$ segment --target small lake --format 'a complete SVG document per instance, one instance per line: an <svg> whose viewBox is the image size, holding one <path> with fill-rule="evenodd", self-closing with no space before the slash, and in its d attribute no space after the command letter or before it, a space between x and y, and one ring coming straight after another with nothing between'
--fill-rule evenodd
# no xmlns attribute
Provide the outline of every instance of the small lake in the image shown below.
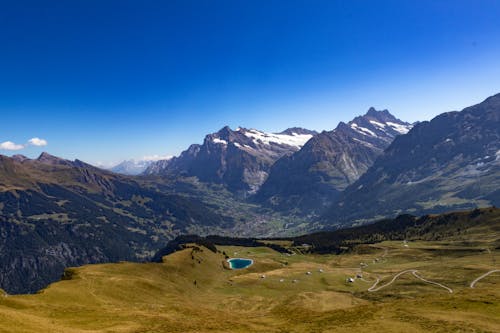
<svg viewBox="0 0 500 333"><path fill-rule="evenodd" d="M242 258L233 258L227 260L231 269L243 269L248 267L252 265L254 260Z"/></svg>

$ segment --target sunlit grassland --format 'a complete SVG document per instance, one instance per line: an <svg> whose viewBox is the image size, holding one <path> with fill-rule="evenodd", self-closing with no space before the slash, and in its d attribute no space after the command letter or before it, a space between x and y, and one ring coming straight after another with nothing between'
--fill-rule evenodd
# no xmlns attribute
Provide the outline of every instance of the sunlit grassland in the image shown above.
<svg viewBox="0 0 500 333"><path fill-rule="evenodd" d="M218 246L219 253L214 253L204 248L188 248L165 257L162 264L123 263L85 266L68 270L68 279L53 284L38 294L0 297L0 332L265 332L371 332L500 332L500 273L494 273L483 279L473 289L468 285L477 277L499 266L500 254L488 241L467 245L451 242L417 242L387 242L360 246L352 253L340 255L282 254L265 247L250 248L231 246ZM415 278L412 274L403 274L392 284L375 292L366 291L378 278L380 286L386 284L398 273L408 269L416 269L423 278L440 283L452 289L453 293ZM224 265L225 256L254 259L254 265L244 270L228 270ZM350 277L354 278L354 282L345 281Z"/></svg>

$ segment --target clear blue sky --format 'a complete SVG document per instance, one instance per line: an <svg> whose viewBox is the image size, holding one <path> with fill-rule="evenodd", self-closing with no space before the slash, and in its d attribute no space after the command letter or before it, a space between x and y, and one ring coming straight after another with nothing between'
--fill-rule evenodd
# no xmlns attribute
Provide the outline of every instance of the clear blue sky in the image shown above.
<svg viewBox="0 0 500 333"><path fill-rule="evenodd" d="M0 144L8 141L26 148L17 151L0 150L1 154L21 153L34 157L44 150L65 158L107 163L154 154L177 154L192 143L201 142L205 134L216 131L225 125L251 127L269 131L279 131L293 125L319 130L334 128L340 120L347 121L371 107L386 108L406 121L426 120L442 112L461 109L500 91L500 0L404 0L384 1L248 0L110 1L102 0L17 1L0 2ZM26 143L34 137L46 140L49 144L44 147Z"/></svg>

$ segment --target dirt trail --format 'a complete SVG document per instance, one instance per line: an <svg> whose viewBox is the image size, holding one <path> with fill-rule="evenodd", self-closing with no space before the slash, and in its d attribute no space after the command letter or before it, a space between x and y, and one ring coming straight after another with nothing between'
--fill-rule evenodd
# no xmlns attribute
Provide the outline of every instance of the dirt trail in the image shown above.
<svg viewBox="0 0 500 333"><path fill-rule="evenodd" d="M427 283L436 285L443 288L447 290L451 293L453 293L453 290L450 288L440 283L432 281L427 280L423 278L417 274L417 271L414 271L412 274L419 279Z"/></svg>
<svg viewBox="0 0 500 333"><path fill-rule="evenodd" d="M404 274L408 273L412 273L415 277L426 283L431 284L433 284L445 289L452 294L453 290L452 289L440 283L428 280L424 278L417 274L418 271L414 269L410 269L397 273L392 279L392 280L385 284L381 286L377 287L378 283L381 281L378 277L375 282L368 290L370 292L374 292L391 285L391 284L395 282L397 278Z"/></svg>
<svg viewBox="0 0 500 333"><path fill-rule="evenodd" d="M367 290L370 292L372 292L377 291L392 284L398 277L406 273L417 271L415 270L405 270L395 275L392 280L387 283L384 285L377 287L376 287L380 281L380 280L378 277L377 279L373 285Z"/></svg>
<svg viewBox="0 0 500 333"><path fill-rule="evenodd" d="M487 276L496 272L500 272L500 269L494 269L496 270L492 270L480 276L470 283L470 288L474 288L475 284Z"/></svg>

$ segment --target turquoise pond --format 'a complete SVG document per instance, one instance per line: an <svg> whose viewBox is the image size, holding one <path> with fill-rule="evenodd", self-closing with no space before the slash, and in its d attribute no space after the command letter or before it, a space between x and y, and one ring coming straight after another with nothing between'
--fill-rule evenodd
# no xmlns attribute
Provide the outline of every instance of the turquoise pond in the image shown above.
<svg viewBox="0 0 500 333"><path fill-rule="evenodd" d="M242 258L231 258L233 259L228 259L227 261L229 264L231 269L241 269L246 268L252 265L254 260Z"/></svg>

